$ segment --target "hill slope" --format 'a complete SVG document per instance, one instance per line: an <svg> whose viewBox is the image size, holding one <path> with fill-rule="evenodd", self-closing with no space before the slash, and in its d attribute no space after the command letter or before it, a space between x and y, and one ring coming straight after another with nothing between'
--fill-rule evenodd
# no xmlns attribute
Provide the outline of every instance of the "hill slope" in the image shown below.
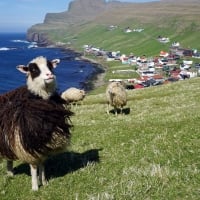
<svg viewBox="0 0 200 200"><path fill-rule="evenodd" d="M70 152L56 157L47 161L46 166L47 177L49 177L49 184L45 187L41 187L38 193L30 192L30 178L28 165L19 163L15 163L15 171L17 175L13 178L5 177L5 162L0 169L0 199L16 199L16 191L18 199L62 199L78 199L82 200L89 199L115 199L119 200L124 199L190 199L195 200L199 199L200 160L199 159L200 151L199 147L200 143L199 129L200 109L200 93L199 91L200 79L197 78L170 84L146 88L147 89L133 90L128 92L128 104L125 110L127 114L115 116L114 114L107 115L106 111L105 92L86 96L83 105L71 107L75 114L72 119L74 126L72 133L72 143Z"/></svg>
<svg viewBox="0 0 200 200"><path fill-rule="evenodd" d="M127 3L113 2L105 3L104 0L97 0L93 1L89 0L76 0L71 3L68 11L61 13L48 13L45 18L44 23L35 25L30 28L27 33L27 38L31 41L36 41L45 45L54 42L61 42L80 48L81 45L90 43L105 48L111 48L109 49L121 48L126 51L134 50L139 53L146 48L149 48L146 54L153 54L161 48L169 48L165 45L161 45L156 42L155 39L158 35L162 35L168 37L173 41L179 41L184 47L200 48L199 36L200 30L200 12L200 0L192 0L176 1L164 0L159 2L143 3ZM143 28L144 30L141 34L133 33L125 35L123 31L125 27L138 28ZM117 25L119 28L113 31L108 31L107 27L111 25Z"/></svg>

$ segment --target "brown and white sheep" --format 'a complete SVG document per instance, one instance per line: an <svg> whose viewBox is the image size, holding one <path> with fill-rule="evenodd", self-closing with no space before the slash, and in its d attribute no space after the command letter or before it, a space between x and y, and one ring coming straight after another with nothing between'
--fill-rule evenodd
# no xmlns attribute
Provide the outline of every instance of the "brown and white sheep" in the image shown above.
<svg viewBox="0 0 200 200"><path fill-rule="evenodd" d="M117 109L120 109L121 114L122 112L123 107L127 104L127 93L125 89L125 88L121 82L110 82L106 89L106 96L108 105L107 109L107 113L109 114L110 106L113 106L114 108L115 115L117 115Z"/></svg>
<svg viewBox="0 0 200 200"><path fill-rule="evenodd" d="M70 103L76 103L80 101L84 101L82 100L84 99L86 95L85 91L74 87L72 87L68 89L63 92L62 91L61 97L65 100Z"/></svg>
<svg viewBox="0 0 200 200"><path fill-rule="evenodd" d="M53 70L59 62L58 58L49 62L45 57L40 56L29 62L27 66L21 65L17 66L17 69L26 74L27 84L14 90L1 95L0 98L0 157L7 160L7 170L9 174L13 174L13 160L19 160L27 163L30 165L32 180L32 190L36 191L38 188L37 170L39 170L39 182L44 185L46 183L44 167L44 161L50 156L65 151L69 144L71 135L70 130L71 125L70 121L70 117L73 113L69 110L66 110L63 105L65 102L56 91L56 77Z"/></svg>

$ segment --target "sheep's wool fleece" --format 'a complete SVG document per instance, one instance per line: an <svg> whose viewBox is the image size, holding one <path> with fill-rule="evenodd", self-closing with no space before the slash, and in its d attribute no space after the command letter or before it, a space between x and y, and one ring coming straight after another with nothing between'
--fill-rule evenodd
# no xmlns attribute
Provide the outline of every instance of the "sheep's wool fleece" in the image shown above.
<svg viewBox="0 0 200 200"><path fill-rule="evenodd" d="M36 158L41 156L39 155L47 156L56 149L63 148L63 146L69 144L70 136L70 127L72 126L70 123L70 116L74 114L70 111L65 109L63 105L64 101L57 93L51 96L49 100L44 100L38 96L31 94L28 90L26 86L19 88L0 96L0 153L1 157L3 157L14 160L15 159L20 159L15 148L19 144L15 144L18 139L20 142L20 148L22 148L24 152L26 152ZM16 133L18 133L17 139L16 138ZM62 140L57 139L60 137ZM53 145L55 141L56 145Z"/></svg>

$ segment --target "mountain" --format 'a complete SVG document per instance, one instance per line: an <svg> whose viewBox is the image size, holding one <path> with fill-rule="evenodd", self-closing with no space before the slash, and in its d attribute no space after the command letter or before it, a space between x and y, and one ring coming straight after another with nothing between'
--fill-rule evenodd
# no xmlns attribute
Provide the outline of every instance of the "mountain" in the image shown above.
<svg viewBox="0 0 200 200"><path fill-rule="evenodd" d="M91 20L96 16L101 13L106 9L106 3L103 1L105 0L78 0L71 2L69 5L69 10L65 12L61 13L53 14L48 13L45 17L44 24L54 24L62 22L62 23L67 24L82 23L83 21L87 21Z"/></svg>
<svg viewBox="0 0 200 200"><path fill-rule="evenodd" d="M121 27L129 26L133 24L142 26L146 28L149 27L154 27L154 32L161 32L161 30L171 30L170 34L175 38L179 35L185 33L185 31L192 31L191 34L195 33L198 36L200 29L200 0L164 0L145 3L124 3L117 1L112 1L106 2L103 0L75 0L70 3L68 10L60 13L47 13L43 23L34 25L27 30L27 39L30 41L34 41L40 43L40 45L46 45L54 43L56 41L60 41L70 43L83 35L90 30L95 31L94 27L104 26L105 27L114 24ZM153 34L151 37L155 37Z"/></svg>
<svg viewBox="0 0 200 200"><path fill-rule="evenodd" d="M63 30L63 27L69 27L69 29L71 25L78 24L76 25L81 24L92 20L97 16L104 12L106 9L107 5L104 0L74 0L76 1L72 1L69 5L68 11L63 12L59 13L47 13L46 15L43 23L34 25L29 29L28 28L27 36L27 40L37 42L41 44L46 44L51 43L48 38L48 31L52 29L58 29L58 27Z"/></svg>

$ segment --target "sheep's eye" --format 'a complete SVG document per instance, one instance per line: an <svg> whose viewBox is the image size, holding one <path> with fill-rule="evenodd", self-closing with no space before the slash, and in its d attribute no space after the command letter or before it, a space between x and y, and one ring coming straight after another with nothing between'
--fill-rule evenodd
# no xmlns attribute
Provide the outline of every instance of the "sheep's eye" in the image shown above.
<svg viewBox="0 0 200 200"><path fill-rule="evenodd" d="M47 65L50 71L52 71L53 70L53 66L51 62L49 61L47 61Z"/></svg>
<svg viewBox="0 0 200 200"><path fill-rule="evenodd" d="M38 75L39 77L40 71L38 67L37 64L33 63L30 63L29 66L29 70L32 77L33 78L37 77Z"/></svg>
<svg viewBox="0 0 200 200"><path fill-rule="evenodd" d="M32 67L31 72L35 72L36 70L37 69L33 68Z"/></svg>

